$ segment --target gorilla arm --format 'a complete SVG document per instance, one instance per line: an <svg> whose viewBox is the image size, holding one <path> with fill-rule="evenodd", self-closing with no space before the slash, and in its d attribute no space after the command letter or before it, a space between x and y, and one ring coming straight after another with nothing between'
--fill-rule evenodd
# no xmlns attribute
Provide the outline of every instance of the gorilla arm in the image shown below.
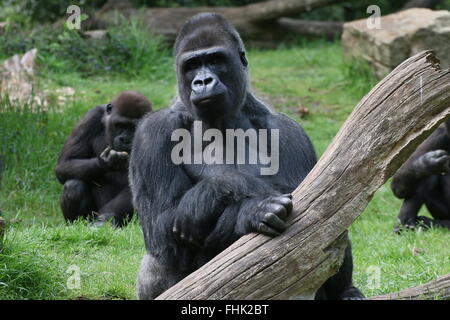
<svg viewBox="0 0 450 320"><path fill-rule="evenodd" d="M303 129L293 120L281 114L272 114L267 123L268 129L280 129L279 157L279 172L275 175L270 177L270 186L265 182L264 178L256 177L248 177L247 181L250 185L252 196L245 197L240 201L227 207L219 219L214 230L205 241L206 247L220 247L224 249L241 236L251 232L256 232L272 236L278 236L286 227L284 221L292 209L292 205L290 193L300 184L315 164L316 158L313 146Z"/></svg>
<svg viewBox="0 0 450 320"><path fill-rule="evenodd" d="M445 127L442 125L437 129L424 141L404 164L400 168L394 175L391 187L395 196L401 199L405 199L413 197L419 181L428 176L434 174L438 174L448 170L449 157L446 151L450 143Z"/></svg>
<svg viewBox="0 0 450 320"><path fill-rule="evenodd" d="M171 159L171 152L172 148L171 137L173 130L180 127L183 121L179 115L172 113L170 109L163 109L146 116L136 130L130 159L129 172L130 185L132 192L134 206L138 212L147 248L154 256L167 257L170 247L174 250L172 232L178 204L183 195L192 184L188 176L183 172L182 168L175 165Z"/></svg>
<svg viewBox="0 0 450 320"><path fill-rule="evenodd" d="M99 137L102 133L102 128L101 121L104 111L103 107L99 106L88 111L84 118L79 122L67 140L60 154L55 171L58 180L63 184L68 180L73 179L89 181L105 171L100 164L98 159L92 148L92 144L94 139Z"/></svg>

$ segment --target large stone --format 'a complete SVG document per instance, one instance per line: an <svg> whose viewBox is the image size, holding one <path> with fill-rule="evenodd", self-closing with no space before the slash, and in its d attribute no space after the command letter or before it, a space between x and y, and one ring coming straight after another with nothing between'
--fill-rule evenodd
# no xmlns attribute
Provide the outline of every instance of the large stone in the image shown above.
<svg viewBox="0 0 450 320"><path fill-rule="evenodd" d="M445 10L437 11L421 8L413 8L402 12L380 17L380 29L369 29L368 23L368 19L364 19L351 22L345 23L342 38L342 44L344 52L344 56L349 59L354 58L366 60L373 66L376 75L381 78L391 71L404 60L421 51L429 49L434 50L441 62L441 66L445 68L450 67L450 12Z"/></svg>
<svg viewBox="0 0 450 320"><path fill-rule="evenodd" d="M38 82L36 78L36 65L37 49L35 48L22 55L15 55L0 64L0 100L7 98L12 103L19 107L26 105L35 111L37 106L42 110L47 110L51 106L54 111L58 111L58 107L67 104L69 100L73 98L75 94L75 90L70 87L63 87L55 89L49 89L43 90L38 86Z"/></svg>
<svg viewBox="0 0 450 320"><path fill-rule="evenodd" d="M0 66L0 98L3 99L6 95L10 101L25 104L30 103L32 99L34 90L35 65L35 61L37 54L37 49L35 48L22 55L15 55L3 62Z"/></svg>

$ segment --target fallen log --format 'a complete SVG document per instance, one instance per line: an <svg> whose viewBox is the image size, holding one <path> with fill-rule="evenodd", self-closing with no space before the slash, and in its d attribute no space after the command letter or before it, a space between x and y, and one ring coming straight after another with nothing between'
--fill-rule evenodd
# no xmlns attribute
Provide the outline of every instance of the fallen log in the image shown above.
<svg viewBox="0 0 450 320"><path fill-rule="evenodd" d="M388 294L384 295L375 296L368 298L371 300L428 300L435 299L446 300L450 300L450 274L443 276L438 278L428 283L421 285L405 289L398 292Z"/></svg>
<svg viewBox="0 0 450 320"><path fill-rule="evenodd" d="M441 0L412 0L408 2L400 9L403 10L404 10L412 8L428 8L433 9L439 4L443 1Z"/></svg>
<svg viewBox="0 0 450 320"><path fill-rule="evenodd" d="M303 20L288 18L280 18L278 21L279 26L287 32L290 32L295 34L315 36L324 36L328 38L332 38L338 36L340 36L343 30L343 22L327 21L315 21Z"/></svg>
<svg viewBox="0 0 450 320"><path fill-rule="evenodd" d="M164 36L169 42L173 42L179 30L186 20L197 13L204 12L215 12L221 14L236 27L242 37L247 43L264 42L269 44L274 43L278 43L288 35L285 29L279 24L277 20L282 17L290 17L302 12L306 12L316 8L338 3L341 3L345 0L273 0L236 7L200 7L188 8L184 7L176 8L152 8L136 9L125 6L119 8L106 4L106 9L102 8L92 19L97 21L98 24L116 23L120 14L126 18L133 16L140 16L144 23L152 33Z"/></svg>
<svg viewBox="0 0 450 320"><path fill-rule="evenodd" d="M450 117L450 70L441 70L433 52L425 51L410 58L401 64L369 92L361 101L346 121L312 171L293 193L294 211L288 222L290 226L281 236L272 239L262 235L250 234L241 238L201 268L188 276L159 296L158 299L281 299L300 298L311 299L322 284L337 271L342 262L346 241L346 230L365 208L377 189L385 183L423 140L444 120Z"/></svg>

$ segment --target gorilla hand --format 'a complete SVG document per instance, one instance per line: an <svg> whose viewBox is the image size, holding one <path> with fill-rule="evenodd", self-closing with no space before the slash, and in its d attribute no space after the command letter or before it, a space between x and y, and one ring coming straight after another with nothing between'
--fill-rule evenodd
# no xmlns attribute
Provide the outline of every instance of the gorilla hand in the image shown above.
<svg viewBox="0 0 450 320"><path fill-rule="evenodd" d="M287 227L285 221L287 217L291 212L293 206L291 193L279 196L274 196L267 198L260 202L253 214L247 215L247 222L250 226L251 231L255 231L262 234L273 237L280 235Z"/></svg>
<svg viewBox="0 0 450 320"><path fill-rule="evenodd" d="M428 217L424 216L418 216L416 217L412 217L404 221L399 221L399 222L394 228L394 232L398 234L400 234L405 230L416 230L417 227L421 227L425 229L428 229L432 227L436 226L435 221L432 219Z"/></svg>
<svg viewBox="0 0 450 320"><path fill-rule="evenodd" d="M214 226L214 224L209 222L204 219L198 214L188 212L179 211L176 215L174 220L172 232L174 237L177 242L181 244L185 244L193 247L202 248L204 245L204 241L207 236L212 230L207 230L206 227L212 225L210 226Z"/></svg>
<svg viewBox="0 0 450 320"><path fill-rule="evenodd" d="M416 160L414 164L416 169L420 175L435 174L448 173L450 170L450 157L445 150L434 150L424 154Z"/></svg>
<svg viewBox="0 0 450 320"><path fill-rule="evenodd" d="M100 166L109 170L113 171L124 170L127 168L128 164L129 154L126 152L122 152L111 149L111 147L107 147L99 156L98 158Z"/></svg>

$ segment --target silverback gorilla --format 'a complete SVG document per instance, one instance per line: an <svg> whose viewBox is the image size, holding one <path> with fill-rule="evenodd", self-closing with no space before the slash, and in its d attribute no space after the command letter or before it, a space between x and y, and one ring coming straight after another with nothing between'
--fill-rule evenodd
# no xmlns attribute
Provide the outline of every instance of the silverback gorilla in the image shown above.
<svg viewBox="0 0 450 320"><path fill-rule="evenodd" d="M400 231L402 227L414 229L417 225L421 225L426 228L433 226L450 229L450 158L448 154L450 151L450 120L447 120L427 138L401 167L394 176L391 186L395 196L404 200L402 207L398 216L398 221L400 225L395 227L396 232ZM418 212L424 203L434 219L423 216L418 216Z"/></svg>
<svg viewBox="0 0 450 320"><path fill-rule="evenodd" d="M272 111L249 92L247 63L244 46L236 30L220 15L209 13L201 13L192 18L181 28L174 47L177 68L178 96L170 107L146 116L137 129L130 161L130 182L134 204L139 215L144 234L147 252L142 261L138 279L138 295L140 299L152 299L207 262L241 236L255 231L272 237L278 235L286 228L285 219L292 209L291 193L305 177L315 164L316 158L312 144L303 130L296 122L281 114ZM249 154L245 153L245 161L237 156L242 148L250 151L251 131L256 132L269 132L266 136L270 142L264 148L273 150L274 135L279 134L278 169L276 174L261 175L262 160L251 163ZM347 251L344 265L339 273L325 284L318 297L333 299L363 297L357 288L352 286L352 260L350 246ZM195 144L199 131L205 135L213 133L215 145L214 161L195 162L195 157L208 151L204 143ZM188 160L182 163L174 163L173 152L177 146L174 142L174 133L192 134L185 142L183 158ZM221 134L229 134L230 130L249 133L239 148L217 141ZM185 153L194 154L194 163Z"/></svg>
<svg viewBox="0 0 450 320"><path fill-rule="evenodd" d="M64 186L60 201L62 211L66 221L73 221L80 217L95 218L97 225L111 219L114 225L120 226L132 217L133 209L128 181L128 154L131 149L132 140L137 123L145 113L151 111L151 103L142 95L133 91L122 91L108 104L100 105L88 111L82 120L75 127L62 149L55 171L58 180Z"/></svg>

